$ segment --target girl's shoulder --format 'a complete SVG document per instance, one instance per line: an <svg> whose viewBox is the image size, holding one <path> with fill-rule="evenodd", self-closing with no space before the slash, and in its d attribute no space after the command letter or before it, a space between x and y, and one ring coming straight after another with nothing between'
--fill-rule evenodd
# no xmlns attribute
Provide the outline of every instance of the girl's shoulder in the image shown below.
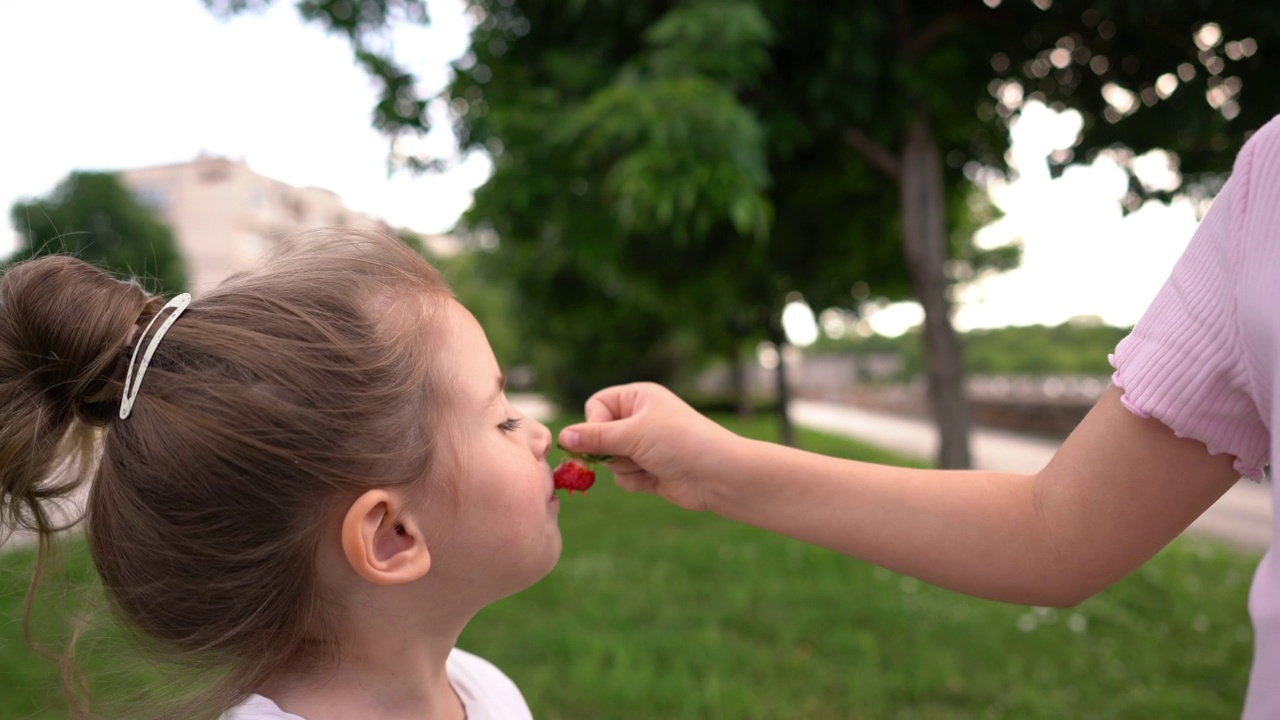
<svg viewBox="0 0 1280 720"><path fill-rule="evenodd" d="M509 677L489 661L471 653L454 648L447 659L446 670L451 684L461 700L469 720L532 720L532 715L519 689ZM300 716L281 710L275 702L261 695L254 694L222 715L219 720L306 720Z"/></svg>
<svg viewBox="0 0 1280 720"><path fill-rule="evenodd" d="M468 720L532 720L532 715L522 694L513 681L492 663L478 656L455 647L447 659L446 668L451 683L461 699L466 710Z"/></svg>
<svg viewBox="0 0 1280 720"><path fill-rule="evenodd" d="M221 716L219 720L306 720L299 716L281 710L275 702L261 695L252 694L243 702L229 710Z"/></svg>

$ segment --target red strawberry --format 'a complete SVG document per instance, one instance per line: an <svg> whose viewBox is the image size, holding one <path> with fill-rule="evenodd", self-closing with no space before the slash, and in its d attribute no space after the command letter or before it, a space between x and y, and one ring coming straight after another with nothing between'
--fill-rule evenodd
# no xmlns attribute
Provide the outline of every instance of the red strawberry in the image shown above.
<svg viewBox="0 0 1280 720"><path fill-rule="evenodd" d="M567 489L571 495L576 490L584 493L595 483L595 471L580 460L571 457L562 462L554 471L553 476L555 489Z"/></svg>
<svg viewBox="0 0 1280 720"><path fill-rule="evenodd" d="M612 456L606 455L585 454L568 451L556 444L569 455L553 472L554 485L555 489L567 489L571 495L575 491L580 491L584 494L595 483L595 473L594 468L597 462L612 462Z"/></svg>

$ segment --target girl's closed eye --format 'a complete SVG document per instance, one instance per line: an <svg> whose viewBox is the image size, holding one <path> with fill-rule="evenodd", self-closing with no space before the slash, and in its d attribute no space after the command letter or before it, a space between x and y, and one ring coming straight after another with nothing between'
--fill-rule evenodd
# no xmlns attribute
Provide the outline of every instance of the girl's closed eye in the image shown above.
<svg viewBox="0 0 1280 720"><path fill-rule="evenodd" d="M507 432L512 432L519 428L524 418L508 418L507 420L499 424L499 428Z"/></svg>

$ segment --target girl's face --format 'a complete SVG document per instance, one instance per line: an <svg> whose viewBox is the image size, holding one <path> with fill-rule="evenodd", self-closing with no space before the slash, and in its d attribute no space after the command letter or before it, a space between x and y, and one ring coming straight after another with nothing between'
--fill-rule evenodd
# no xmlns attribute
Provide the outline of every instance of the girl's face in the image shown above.
<svg viewBox="0 0 1280 720"><path fill-rule="evenodd" d="M444 358L446 376L455 384L449 413L453 430L450 434L452 461L444 464L453 473L445 480L457 489L456 512L448 523L448 536L434 543L432 575L450 575L480 595L476 599L486 603L522 590L548 574L558 559L562 542L557 522L559 506L547 457L553 438L545 425L516 411L505 398L502 374L481 326L461 304L449 299L442 320L448 339L448 357Z"/></svg>

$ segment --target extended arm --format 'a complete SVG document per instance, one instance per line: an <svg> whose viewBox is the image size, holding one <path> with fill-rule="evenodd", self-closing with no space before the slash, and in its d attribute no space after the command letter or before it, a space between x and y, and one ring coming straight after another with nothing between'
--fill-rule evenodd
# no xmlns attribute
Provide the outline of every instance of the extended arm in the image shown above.
<svg viewBox="0 0 1280 720"><path fill-rule="evenodd" d="M683 506L711 512L856 557L955 591L998 600L1041 605L1073 605L1115 582L1155 554L1203 512L1239 478L1228 455L1211 456L1202 443L1178 437L1158 421L1139 418L1121 405L1119 389L1110 388L1041 472L1031 475L975 471L939 471L890 467L837 459L737 437L717 427L656 385L635 385L602 391L588 408L589 423L571 427L562 439L568 447L622 456L614 466L623 487L654 492Z"/></svg>

